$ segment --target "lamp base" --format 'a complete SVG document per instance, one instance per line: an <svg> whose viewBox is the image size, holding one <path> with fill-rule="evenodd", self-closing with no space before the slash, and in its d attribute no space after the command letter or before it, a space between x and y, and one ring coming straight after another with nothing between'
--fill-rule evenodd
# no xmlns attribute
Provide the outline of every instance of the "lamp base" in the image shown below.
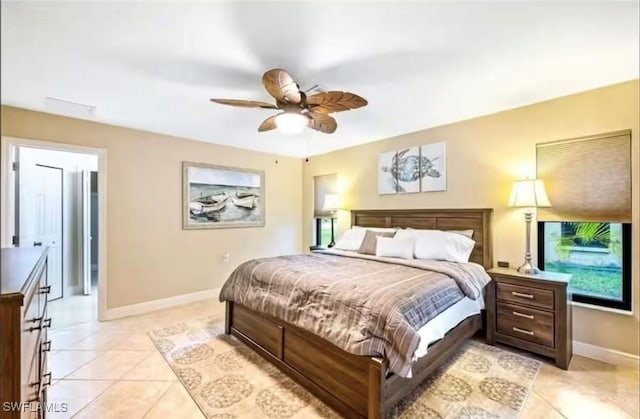
<svg viewBox="0 0 640 419"><path fill-rule="evenodd" d="M535 275L540 273L541 272L539 268L538 268L529 261L525 261L525 263L516 269L520 273L531 275Z"/></svg>
<svg viewBox="0 0 640 419"><path fill-rule="evenodd" d="M334 234L334 217L331 217L331 240L329 244L328 245L329 248L331 248L335 245Z"/></svg>

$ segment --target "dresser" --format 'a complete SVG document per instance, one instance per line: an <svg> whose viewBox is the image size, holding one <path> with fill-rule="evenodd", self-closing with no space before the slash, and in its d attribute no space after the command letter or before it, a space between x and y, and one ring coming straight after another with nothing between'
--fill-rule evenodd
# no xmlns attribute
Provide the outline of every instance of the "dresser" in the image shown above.
<svg viewBox="0 0 640 419"><path fill-rule="evenodd" d="M51 383L51 376L47 362L48 354L51 349L51 342L47 333L51 325L51 318L47 316L47 294L51 291L47 281L47 249L39 247L31 248L11 248L1 249L0 294L0 375L0 417L4 419L44 418L46 410L47 390Z"/></svg>
<svg viewBox="0 0 640 419"><path fill-rule="evenodd" d="M572 311L569 304L568 283L572 276L566 274L546 272L534 275L522 274L513 269L495 268L488 271L493 280L487 287L486 303L487 325L487 340L489 344L502 343L554 359L556 366L563 369L568 369L572 354Z"/></svg>

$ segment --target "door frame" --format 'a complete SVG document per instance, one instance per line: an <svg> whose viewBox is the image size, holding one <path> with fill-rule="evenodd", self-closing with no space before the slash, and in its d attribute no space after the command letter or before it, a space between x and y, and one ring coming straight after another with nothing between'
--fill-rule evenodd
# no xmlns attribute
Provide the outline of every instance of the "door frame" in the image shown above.
<svg viewBox="0 0 640 419"><path fill-rule="evenodd" d="M3 247L11 247L15 226L15 176L11 166L13 151L16 147L27 147L95 155L98 159L98 290L98 321L106 321L108 280L107 269L107 149L54 142L2 136L0 141L1 151L0 167L2 182L0 186L2 202L1 206L5 216L1 217L1 228L5 233L0 238L0 242Z"/></svg>

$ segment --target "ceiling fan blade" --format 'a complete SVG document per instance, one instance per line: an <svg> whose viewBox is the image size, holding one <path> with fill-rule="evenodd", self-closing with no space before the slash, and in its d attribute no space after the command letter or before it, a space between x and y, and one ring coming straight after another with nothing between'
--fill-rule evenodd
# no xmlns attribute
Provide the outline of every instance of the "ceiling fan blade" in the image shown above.
<svg viewBox="0 0 640 419"><path fill-rule="evenodd" d="M265 88L269 94L279 101L288 103L297 104L302 101L302 95L297 84L285 70L279 69L273 69L264 73L262 80Z"/></svg>
<svg viewBox="0 0 640 419"><path fill-rule="evenodd" d="M330 134L335 132L337 128L337 123L335 119L329 115L322 113L318 113L311 112L304 114L310 118L309 124L309 128L316 130L321 132Z"/></svg>
<svg viewBox="0 0 640 419"><path fill-rule="evenodd" d="M276 118L279 114L267 118L262 122L258 129L258 132L262 132L272 130L277 128L276 122Z"/></svg>
<svg viewBox="0 0 640 419"><path fill-rule="evenodd" d="M335 91L326 92L320 93L307 97L306 102L312 112L317 113L330 113L356 109L367 105L368 102L363 98L355 94L349 92Z"/></svg>
<svg viewBox="0 0 640 419"><path fill-rule="evenodd" d="M216 98L212 98L211 101L217 103L232 106L250 108L279 109L276 105L265 102L252 100L223 99Z"/></svg>

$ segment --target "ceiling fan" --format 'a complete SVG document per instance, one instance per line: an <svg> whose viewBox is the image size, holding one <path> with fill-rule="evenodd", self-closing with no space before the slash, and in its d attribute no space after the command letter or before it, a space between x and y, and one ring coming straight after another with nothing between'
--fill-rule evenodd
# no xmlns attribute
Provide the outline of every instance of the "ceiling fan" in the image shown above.
<svg viewBox="0 0 640 419"><path fill-rule="evenodd" d="M275 104L261 101L211 98L211 101L221 104L240 107L252 108L275 109L281 110L283 112L265 119L258 128L259 133L277 128L284 133L299 133L306 127L328 134L335 132L338 122L329 114L337 112L356 109L367 105L367 101L358 95L349 92L337 91L322 92L308 96L284 69L273 69L264 73L262 80L264 87L271 96L277 100Z"/></svg>

